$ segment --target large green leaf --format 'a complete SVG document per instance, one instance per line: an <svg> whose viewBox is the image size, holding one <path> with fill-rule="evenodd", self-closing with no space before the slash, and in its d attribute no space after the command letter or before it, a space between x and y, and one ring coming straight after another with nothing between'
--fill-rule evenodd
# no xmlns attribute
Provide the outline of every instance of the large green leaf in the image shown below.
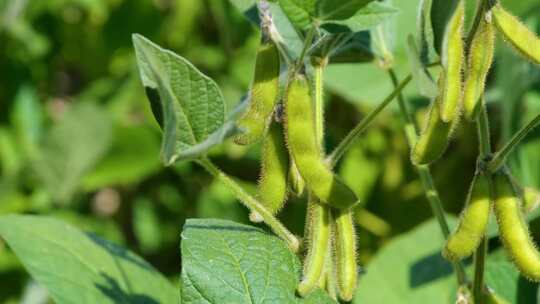
<svg viewBox="0 0 540 304"><path fill-rule="evenodd" d="M286 245L279 239L258 228L228 221L211 219L207 220L191 219L186 222L183 230L181 243L182 255L182 303L186 304L197 303L210 303L214 304L231 303L239 304L246 303L311 303L315 304L334 303L321 291L316 291L309 297L305 299L296 298L295 292L300 270L300 263L297 257L287 249Z"/></svg>
<svg viewBox="0 0 540 304"><path fill-rule="evenodd" d="M106 113L94 104L88 103L84 103L75 105L65 113L62 119L46 134L44 143L41 147L40 153L33 161L33 165L38 176L54 199L63 203L67 202L78 188L84 175L100 160L110 146L112 129L110 120Z"/></svg>
<svg viewBox="0 0 540 304"><path fill-rule="evenodd" d="M178 303L179 291L159 273L141 258L123 248L92 235L85 234L74 228L62 222L50 218L31 216L9 215L0 218L0 235L13 250L33 277L41 284L46 287L56 303L129 303L162 304Z"/></svg>
<svg viewBox="0 0 540 304"><path fill-rule="evenodd" d="M452 275L452 269L450 264L441 257L440 250L443 244L443 239L436 221L431 220L408 233L396 238L383 248L367 266L367 272L360 280L354 303L450 303L451 296L455 289L455 279Z"/></svg>
<svg viewBox="0 0 540 304"><path fill-rule="evenodd" d="M443 259L440 253L444 240L440 232L439 226L435 220L431 220L408 233L395 239L383 248L367 266L367 274L361 278L354 303L455 303L457 287L451 264ZM498 295L514 303L532 303L537 286L525 280L507 258L501 249L489 255L486 265L486 282ZM447 217L451 226L455 226L456 222L454 218ZM472 265L468 265L468 273L472 276ZM382 288L386 292L381 292Z"/></svg>
<svg viewBox="0 0 540 304"><path fill-rule="evenodd" d="M196 158L205 153L212 147L223 142L235 130L234 123L226 120L226 105L220 89L214 81L203 74L187 60L168 50L163 49L142 36L134 34L133 39L139 67L140 75L155 116L163 130L162 153L162 161L168 166L178 160Z"/></svg>

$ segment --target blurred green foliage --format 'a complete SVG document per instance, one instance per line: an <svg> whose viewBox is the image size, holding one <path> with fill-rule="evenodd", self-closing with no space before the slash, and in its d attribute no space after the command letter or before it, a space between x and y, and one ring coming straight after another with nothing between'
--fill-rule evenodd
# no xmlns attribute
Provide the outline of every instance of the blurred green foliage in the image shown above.
<svg viewBox="0 0 540 304"><path fill-rule="evenodd" d="M151 113L137 73L131 39L132 33L139 33L182 55L220 85L230 109L237 104L249 86L258 38L258 31L227 0L0 0L0 214L21 213L52 215L129 248L140 255L173 280L178 280L181 264L179 251L180 231L186 219L191 217L218 218L247 223L247 211L224 186L214 181L201 169L190 162L163 169L159 161L160 130ZM356 218L359 225L360 263L368 263L377 250L391 239L410 230L431 216L420 182L411 166L399 115L386 112L345 157L339 167L339 172L362 200L365 208ZM327 151L331 150L364 115L391 91L391 81L377 64L340 64L329 67L327 77ZM489 85L488 98L497 136L493 141L499 146L540 109L540 71L501 47ZM435 180L448 212L460 211L475 166L476 140L473 125L459 129L445 159L434 166ZM16 303L36 293L34 284L13 254L0 239L0 303ZM228 143L213 150L211 155L222 168L248 186L253 186L258 178L258 147L244 148ZM512 157L512 168L523 184L540 188L540 133L538 129ZM409 72L405 37L415 31L416 0L394 3L401 11L390 31L394 33L395 63L400 76ZM507 8L523 15L529 24L540 29L540 1L506 1ZM304 215L301 203L293 200L279 216L295 233L302 234ZM406 94L420 114L427 103L412 85Z"/></svg>

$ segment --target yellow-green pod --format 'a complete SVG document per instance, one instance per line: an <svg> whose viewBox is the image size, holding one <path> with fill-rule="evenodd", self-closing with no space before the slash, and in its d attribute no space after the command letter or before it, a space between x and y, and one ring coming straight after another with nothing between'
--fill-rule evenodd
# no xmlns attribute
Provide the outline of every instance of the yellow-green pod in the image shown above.
<svg viewBox="0 0 540 304"><path fill-rule="evenodd" d="M254 77L249 94L249 105L245 112L236 124L240 130L242 132L234 137L234 142L240 145L248 145L262 139L272 119L272 114L279 96L279 87L280 61L279 52L275 44L271 41L265 42L263 41L257 52Z"/></svg>
<svg viewBox="0 0 540 304"><path fill-rule="evenodd" d="M523 194L524 202L523 209L526 214L530 213L535 210L539 205L540 207L540 192L536 189L529 187L527 187L523 189Z"/></svg>
<svg viewBox="0 0 540 304"><path fill-rule="evenodd" d="M305 187L305 183L299 172L297 167L293 161L290 162L289 175L289 181L290 189L296 196L300 197L304 193Z"/></svg>
<svg viewBox="0 0 540 304"><path fill-rule="evenodd" d="M534 281L540 281L540 254L536 248L529 231L528 226L524 218L521 201L508 175L504 174L498 174L494 176L494 190L495 194L494 201L494 209L499 228L500 237L505 248L514 263L523 275Z"/></svg>
<svg viewBox="0 0 540 304"><path fill-rule="evenodd" d="M448 123L442 120L440 113L439 98L437 98L431 103L427 120L425 126L418 139L413 149L411 158L413 163L417 165L425 165L433 162L440 158L447 148L451 137L453 123Z"/></svg>
<svg viewBox="0 0 540 304"><path fill-rule="evenodd" d="M493 19L498 32L502 34L506 41L510 43L521 55L536 64L540 64L540 38L523 24L519 19L504 9L500 4L496 4L491 10Z"/></svg>
<svg viewBox="0 0 540 304"><path fill-rule="evenodd" d="M453 122L460 113L460 107L463 89L464 48L463 30L464 22L465 8L463 0L459 0L456 8L447 25L444 37L442 52L442 64L446 75L442 83L441 110L440 114L443 122Z"/></svg>
<svg viewBox="0 0 540 304"><path fill-rule="evenodd" d="M261 164L261 170L258 187L259 197L261 202L269 212L275 215L280 211L286 201L287 193L287 185L289 165L289 158L285 143L284 136L282 129L281 124L277 123L272 123L268 133L263 141ZM255 222L261 222L262 218L253 211L249 218Z"/></svg>
<svg viewBox="0 0 540 304"><path fill-rule="evenodd" d="M356 236L353 221L353 212L351 208L347 210L336 210L334 214L335 222L334 249L335 247L335 260L337 273L338 293L340 298L345 301L350 301L354 295L357 284L358 272L358 268L356 258Z"/></svg>
<svg viewBox="0 0 540 304"><path fill-rule="evenodd" d="M463 101L465 117L471 121L475 120L479 108L481 95L484 93L486 79L493 61L495 46L495 32L494 27L490 20L486 17L481 21L472 41L469 52L467 64L466 77L464 88L464 92Z"/></svg>
<svg viewBox="0 0 540 304"><path fill-rule="evenodd" d="M308 205L308 211L307 224L308 228L307 235L307 254L304 262L303 277L297 288L298 293L303 297L310 293L315 288L320 286L321 282L324 282L324 268L327 256L329 253L329 246L331 230L331 213L328 207L313 201L311 196Z"/></svg>
<svg viewBox="0 0 540 304"><path fill-rule="evenodd" d="M293 160L297 167L298 171L305 182L307 189L311 191L321 202L336 208L349 208L357 203L357 198L353 191L340 180L328 167L325 163L316 136L314 106L308 79L302 74L291 75L285 96L286 137L288 147Z"/></svg>
<svg viewBox="0 0 540 304"><path fill-rule="evenodd" d="M477 248L484 236L489 219L490 203L490 186L488 178L485 175L481 174L475 176L472 182L467 199L466 205L461 215L457 228L449 237L443 250L443 256L450 261L457 261L472 255Z"/></svg>

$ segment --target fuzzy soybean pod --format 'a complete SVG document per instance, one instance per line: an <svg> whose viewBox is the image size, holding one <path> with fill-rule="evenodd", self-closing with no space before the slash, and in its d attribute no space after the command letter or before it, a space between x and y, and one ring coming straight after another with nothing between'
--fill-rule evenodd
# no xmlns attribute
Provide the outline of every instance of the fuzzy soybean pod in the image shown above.
<svg viewBox="0 0 540 304"><path fill-rule="evenodd" d="M519 19L504 9L500 4L496 4L491 10L493 19L498 32L502 34L506 41L509 43L523 56L536 64L540 64L540 38L523 24Z"/></svg>
<svg viewBox="0 0 540 304"><path fill-rule="evenodd" d="M308 204L307 227L307 254L304 261L303 276L302 280L297 288L298 293L303 297L310 293L315 288L319 286L324 273L323 271L327 256L329 253L329 246L331 231L331 213L329 207L319 204L310 194L310 200Z"/></svg>
<svg viewBox="0 0 540 304"><path fill-rule="evenodd" d="M350 207L357 203L357 198L353 191L340 180L329 168L324 162L320 146L318 143L315 128L315 118L314 107L308 79L304 74L291 75L286 91L285 101L286 133L287 144L293 160L297 167L298 171L305 182L308 190L312 191L321 203L328 204L333 207L342 209Z"/></svg>
<svg viewBox="0 0 540 304"><path fill-rule="evenodd" d="M334 215L335 221L334 226L335 233L334 237L335 261L337 272L338 293L340 298L345 301L350 301L352 298L357 285L358 275L358 268L356 258L356 237L353 219L353 212L351 208L347 210L335 210Z"/></svg>
<svg viewBox="0 0 540 304"><path fill-rule="evenodd" d="M280 61L279 52L275 44L271 41L265 41L263 37L263 41L257 52L254 77L249 94L249 104L247 109L237 123L238 127L242 132L234 137L234 143L241 145L248 145L262 139L271 121L274 109L279 96L279 87Z"/></svg>
<svg viewBox="0 0 540 304"><path fill-rule="evenodd" d="M443 121L440 114L439 98L436 98L431 104L427 120L425 126L418 139L413 149L411 158L413 163L419 165L424 165L429 164L439 159L446 150L451 136L453 123Z"/></svg>
<svg viewBox="0 0 540 304"><path fill-rule="evenodd" d="M523 275L534 281L540 281L540 254L536 248L531 236L526 222L524 218L521 201L508 175L501 173L495 175L494 180L494 190L495 194L494 201L494 209L498 224L501 239L504 246L514 263Z"/></svg>
<svg viewBox="0 0 540 304"><path fill-rule="evenodd" d="M445 72L445 76L442 83L441 113L441 117L444 122L453 122L460 113L460 106L462 95L464 58L464 44L463 33L465 9L464 0L459 0L456 8L448 23L444 36L442 52L442 62Z"/></svg>
<svg viewBox="0 0 540 304"><path fill-rule="evenodd" d="M443 256L450 261L455 261L460 260L469 256L475 251L484 236L489 219L490 207L490 184L488 178L483 174L477 174L472 181L467 199L466 205L461 215L457 228L449 237L443 250Z"/></svg>
<svg viewBox="0 0 540 304"><path fill-rule="evenodd" d="M289 165L288 151L285 144L283 131L280 123L272 123L268 132L263 141L262 150L261 169L258 187L259 197L261 202L267 209L271 213L275 215L283 206L286 200L287 194L287 185ZM250 219L255 222L261 222L262 218L256 213L252 212Z"/></svg>
<svg viewBox="0 0 540 304"><path fill-rule="evenodd" d="M487 16L482 20L472 40L468 57L463 101L465 117L470 121L475 120L479 108L481 95L484 93L486 79L493 61L495 46L495 30L493 25Z"/></svg>

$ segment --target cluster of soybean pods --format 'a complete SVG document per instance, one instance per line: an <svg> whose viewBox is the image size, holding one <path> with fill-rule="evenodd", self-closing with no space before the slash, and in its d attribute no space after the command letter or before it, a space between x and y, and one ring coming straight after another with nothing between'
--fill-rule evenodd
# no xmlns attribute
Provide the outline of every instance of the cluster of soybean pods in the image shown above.
<svg viewBox="0 0 540 304"><path fill-rule="evenodd" d="M306 251L302 279L297 290L303 297L317 287L335 291L341 299L347 301L352 299L357 282L356 244L352 210L358 200L353 191L333 173L330 165L326 163L323 146L324 128L322 110L314 100L322 88L308 76L309 67L303 65L288 68L285 85L280 82L282 66L278 46L272 38L273 26L271 16L261 12L261 42L257 54L254 77L250 90L248 107L237 123L241 133L233 139L238 145L249 145L262 140L262 154L260 178L258 185L258 197L268 211L274 215L282 209L289 194L301 196L305 193L308 199L306 226L303 247ZM516 18L505 10L499 3L490 1L483 7L472 39L467 44L464 33L465 0L460 0L446 27L442 51L442 71L438 80L439 94L431 103L425 127L412 150L411 160L418 165L427 165L439 159L445 151L453 132L463 117L474 122L485 108L483 97L486 79L494 58L495 40L497 32L520 54L533 63L540 64L540 39ZM449 236L442 255L453 262L471 256L485 236L491 208L495 214L504 246L515 264L526 277L540 282L540 254L532 241L524 215L538 205L538 193L519 187L503 164L494 168L489 166L489 154L480 159L457 229ZM259 214L252 212L249 218L255 222L263 221ZM334 275L328 276L325 271L335 271ZM323 64L316 60L312 60L312 65ZM335 277L336 283L327 279Z"/></svg>

